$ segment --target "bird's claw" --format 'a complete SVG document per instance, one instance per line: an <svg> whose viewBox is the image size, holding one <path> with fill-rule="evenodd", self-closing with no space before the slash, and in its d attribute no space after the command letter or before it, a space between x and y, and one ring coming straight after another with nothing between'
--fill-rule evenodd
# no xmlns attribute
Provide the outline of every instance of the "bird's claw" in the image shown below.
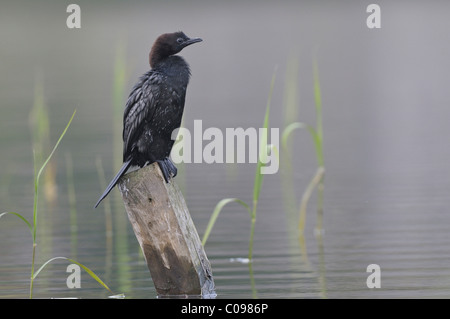
<svg viewBox="0 0 450 319"><path fill-rule="evenodd" d="M166 183L169 183L170 179L170 178L174 178L177 174L177 169L173 163L170 159L171 158L166 158L162 160L157 160L157 162L161 170Z"/></svg>

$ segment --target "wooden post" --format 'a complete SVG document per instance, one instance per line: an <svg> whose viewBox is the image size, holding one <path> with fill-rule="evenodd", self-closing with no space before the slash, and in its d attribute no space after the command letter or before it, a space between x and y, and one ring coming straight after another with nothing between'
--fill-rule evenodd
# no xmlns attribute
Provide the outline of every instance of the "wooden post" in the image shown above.
<svg viewBox="0 0 450 319"><path fill-rule="evenodd" d="M154 283L158 296L192 295L206 297L215 297L214 284L211 268L181 192L173 179L169 183L165 182L157 162L140 169L127 174L120 179L118 185L128 216L144 255Z"/></svg>

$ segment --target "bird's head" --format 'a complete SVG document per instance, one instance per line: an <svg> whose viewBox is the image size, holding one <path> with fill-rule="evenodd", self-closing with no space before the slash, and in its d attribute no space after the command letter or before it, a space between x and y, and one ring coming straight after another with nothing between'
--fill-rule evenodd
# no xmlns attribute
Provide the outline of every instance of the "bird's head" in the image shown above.
<svg viewBox="0 0 450 319"><path fill-rule="evenodd" d="M166 33L159 36L156 40L151 49L149 58L151 67L153 67L161 60L167 57L178 53L184 48L192 44L203 41L201 38L190 38L183 33L184 32L179 31L179 32L170 33Z"/></svg>

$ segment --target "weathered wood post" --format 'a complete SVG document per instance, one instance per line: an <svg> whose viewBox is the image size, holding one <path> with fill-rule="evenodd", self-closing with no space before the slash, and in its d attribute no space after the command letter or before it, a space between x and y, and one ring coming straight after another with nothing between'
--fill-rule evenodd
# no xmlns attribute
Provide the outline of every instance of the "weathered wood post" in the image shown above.
<svg viewBox="0 0 450 319"><path fill-rule="evenodd" d="M157 292L159 296L192 295L206 297L210 297L215 295L213 278L211 268L181 192L173 179L169 184L165 182L157 162L140 169L129 173L122 177L118 184L128 216L144 255Z"/></svg>

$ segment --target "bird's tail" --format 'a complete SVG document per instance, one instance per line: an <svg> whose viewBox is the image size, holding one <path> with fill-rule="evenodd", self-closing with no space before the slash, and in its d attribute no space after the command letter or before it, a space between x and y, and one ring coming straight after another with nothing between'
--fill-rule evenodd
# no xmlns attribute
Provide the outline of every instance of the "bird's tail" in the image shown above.
<svg viewBox="0 0 450 319"><path fill-rule="evenodd" d="M97 207L100 203L109 193L117 183L119 179L123 176L130 166L131 162L131 160L129 160L125 162L124 163L119 171L109 184L97 202L94 208L98 208Z"/></svg>

